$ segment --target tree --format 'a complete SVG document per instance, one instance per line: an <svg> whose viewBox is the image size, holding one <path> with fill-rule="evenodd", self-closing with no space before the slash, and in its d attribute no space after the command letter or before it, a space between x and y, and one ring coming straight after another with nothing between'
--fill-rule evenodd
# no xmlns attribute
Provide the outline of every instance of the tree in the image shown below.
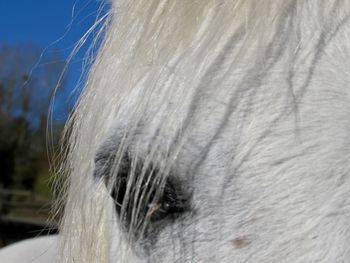
<svg viewBox="0 0 350 263"><path fill-rule="evenodd" d="M51 98L53 96L55 89L62 90L64 82L59 82L65 63L57 49L48 54L41 54L40 48L34 45L20 45L12 46L4 44L0 46L0 166L2 170L0 178L0 185L9 188L13 187L33 190L37 179L44 169L48 175L48 162L45 144L46 134L46 123L48 115L48 110ZM62 123L54 123L54 131L62 127Z"/></svg>

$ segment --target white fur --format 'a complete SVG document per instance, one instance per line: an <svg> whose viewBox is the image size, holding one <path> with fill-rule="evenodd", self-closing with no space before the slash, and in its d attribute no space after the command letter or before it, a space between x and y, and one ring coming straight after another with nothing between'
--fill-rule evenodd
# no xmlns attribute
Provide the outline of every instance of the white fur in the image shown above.
<svg viewBox="0 0 350 263"><path fill-rule="evenodd" d="M70 141L67 160L62 169L70 174L64 217L62 223L62 240L59 262L257 262L261 263L350 262L350 139L350 102L349 98L350 68L350 3L346 1L327 0L321 1L272 0L192 1L141 0L137 1L116 1L110 12L111 20L85 89L69 125ZM115 149L114 155L119 158L127 151L135 159L154 163L164 177L174 173L191 195L191 211L164 226L157 235L156 241L144 252L141 243L130 241L115 213L112 200L102 182L93 179L94 159L102 144ZM117 166L112 178L118 177Z"/></svg>
<svg viewBox="0 0 350 263"><path fill-rule="evenodd" d="M58 236L50 236L30 239L22 241L6 247L0 250L0 262L3 263L48 263L55 262L57 258L57 246Z"/></svg>

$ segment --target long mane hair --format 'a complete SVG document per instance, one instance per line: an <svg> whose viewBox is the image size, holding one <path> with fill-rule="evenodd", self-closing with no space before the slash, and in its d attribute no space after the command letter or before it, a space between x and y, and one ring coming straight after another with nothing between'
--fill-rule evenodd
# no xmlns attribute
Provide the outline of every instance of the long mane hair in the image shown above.
<svg viewBox="0 0 350 263"><path fill-rule="evenodd" d="M318 20L331 15L332 4L308 1L242 0L224 1L218 0L194 1L138 0L132 1L114 0L106 20L102 22L103 38L96 58L90 70L83 93L66 126L66 142L63 150L65 158L60 167L60 173L67 177L60 203L64 203L64 212L61 224L61 242L59 262L108 262L112 249L120 249L119 261L128 257L128 247L121 242L119 248L110 248L111 240L126 235L120 226L123 216L118 219L115 214L115 203L110 196L114 186L118 183L118 175L124 166L123 159L130 148L137 149L140 144L140 123L152 124L157 127L156 131L146 131L149 141L147 156L142 156L143 166L139 167L138 157L133 157L126 178L126 192L130 192L130 184L139 185L146 173L156 161L158 169L154 176L159 178L155 187L160 189L178 154L184 146L191 127L197 123L193 120L204 111L200 102L211 96L216 98L227 97L225 101L228 114L232 111L239 99L250 100L258 92L259 84L250 85L253 81L260 80L276 64L275 55L284 52L287 61L298 49L300 33L295 27L296 17L303 16L307 12L316 14L310 18L316 29L320 24ZM138 216L143 204L135 205L135 211L127 211L127 199L120 204L121 213L130 214L133 222L126 232L131 233L133 228L146 229L142 225L147 223L147 217ZM109 173L99 177L93 175L99 160L99 156L106 161L99 169L109 168ZM295 90L287 88L283 91L293 99L286 102L286 108L296 104ZM169 127L174 128L165 141L156 135ZM160 144L167 145L165 153L157 151ZM106 157L99 153L101 148L112 153ZM138 193L128 196L147 196L139 188ZM241 94L247 92L251 95L242 98ZM139 168L141 176L134 176Z"/></svg>

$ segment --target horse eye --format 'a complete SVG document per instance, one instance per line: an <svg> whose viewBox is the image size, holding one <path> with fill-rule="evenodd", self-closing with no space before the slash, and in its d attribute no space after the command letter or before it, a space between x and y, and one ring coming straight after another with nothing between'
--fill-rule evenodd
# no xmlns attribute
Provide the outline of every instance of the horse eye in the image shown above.
<svg viewBox="0 0 350 263"><path fill-rule="evenodd" d="M171 179L168 179L164 186L164 190L161 196L157 201L158 202L148 204L149 210L148 208L147 216L149 216L151 221L157 221L171 215L176 215L185 212L188 208L187 204L187 200L182 193Z"/></svg>
<svg viewBox="0 0 350 263"><path fill-rule="evenodd" d="M142 221L147 220L154 223L169 217L173 217L188 210L187 200L179 184L171 174L163 184L157 183L155 179L158 173L157 169L151 166L145 172L142 180L138 179L142 172L142 165L137 165L134 169L135 176L130 177L131 165L130 157L125 156L122 161L116 175L115 182L112 188L111 195L114 201L117 214L123 217L122 220L127 226L136 217L138 221ZM100 154L95 160L95 177L104 177L108 186L111 176L114 159ZM129 182L131 180L135 181Z"/></svg>
<svg viewBox="0 0 350 263"><path fill-rule="evenodd" d="M128 179L128 174L124 171L120 171L117 176L117 181L111 193L111 195L115 202L116 211L120 217L124 208L124 215L123 220L129 223L135 214L135 210L138 217L141 221L145 219L154 222L162 220L170 216L175 216L186 211L187 209L187 200L182 193L182 192L174 181L169 178L165 183L162 190L158 189L156 185L149 184L149 182L154 180L153 178L149 179L149 177L153 177L154 173L147 174L142 182L137 186L142 190L138 192L136 188L137 182L129 188L131 189L127 189ZM128 197L128 201L124 199Z"/></svg>

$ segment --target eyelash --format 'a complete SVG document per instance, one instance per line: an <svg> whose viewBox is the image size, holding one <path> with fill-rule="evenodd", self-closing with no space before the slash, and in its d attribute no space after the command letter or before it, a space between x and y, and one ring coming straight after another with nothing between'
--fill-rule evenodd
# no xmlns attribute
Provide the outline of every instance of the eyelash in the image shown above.
<svg viewBox="0 0 350 263"><path fill-rule="evenodd" d="M141 188L146 189L142 191L144 195L140 211L138 216L147 219L151 222L156 222L164 219L170 216L185 212L187 208L187 201L179 188L172 179L168 178L165 183L162 191L158 189L152 189L152 187L145 184L148 178L141 183ZM132 214L134 207L132 207L135 197L135 189L129 189L129 200L124 203L127 192L127 183L128 179L126 173L118 174L118 181L112 191L111 195L115 202L116 209L119 216L122 214L123 206L122 208L123 203L126 207L124 209L124 221L129 222L131 221ZM137 199L137 204L139 204L142 193L139 193ZM153 174L146 174L146 176L153 176Z"/></svg>
<svg viewBox="0 0 350 263"><path fill-rule="evenodd" d="M144 189L140 191L144 194L143 200L140 200L140 192L136 198L137 208L141 208L137 215L141 220L145 219L152 223L159 222L168 218L173 218L182 213L186 212L188 209L188 204L187 199L183 191L180 187L180 184L171 174L163 184L153 184L158 171L154 168L151 165L147 170L141 183L137 182L139 188ZM133 207L135 203L135 194L138 190L132 187L128 190L127 186L131 169L131 162L129 157L125 156L121 165L120 165L114 186L112 187L111 196L114 199L116 212L125 225L128 226L132 219L135 207ZM113 158L108 157L95 159L96 170L103 171L103 175L106 179L106 185L111 177ZM135 175L141 174L142 165L136 165ZM128 194L128 200L125 199ZM132 185L136 185L135 181Z"/></svg>
<svg viewBox="0 0 350 263"><path fill-rule="evenodd" d="M167 217L167 216L174 215L185 212L187 209L187 201L179 189L177 189L175 183L170 179L168 179L165 184L163 192L156 204L148 204L149 209L146 216L150 216L152 222L156 221L161 220Z"/></svg>

